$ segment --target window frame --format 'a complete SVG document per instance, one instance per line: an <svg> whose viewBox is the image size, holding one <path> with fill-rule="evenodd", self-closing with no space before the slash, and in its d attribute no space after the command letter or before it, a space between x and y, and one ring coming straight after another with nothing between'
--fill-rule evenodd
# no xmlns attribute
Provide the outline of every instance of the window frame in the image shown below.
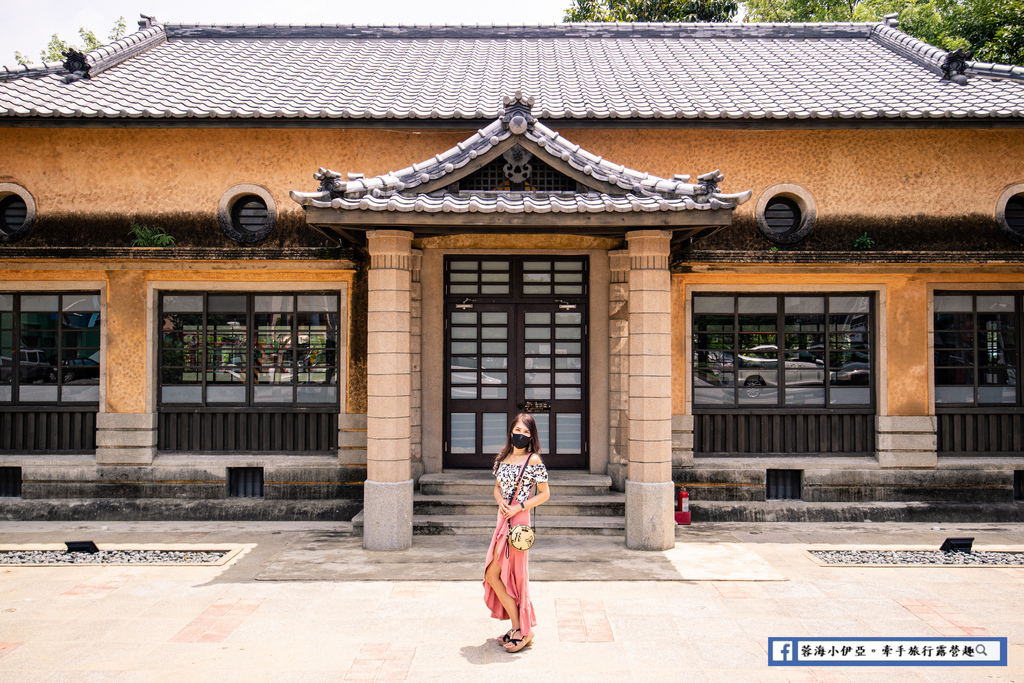
<svg viewBox="0 0 1024 683"><path fill-rule="evenodd" d="M1017 290L1000 290L978 289L964 290L936 289L932 292L931 307L931 341L930 348L931 384L933 395L933 405L937 413L948 412L956 413L973 412L991 413L1006 412L1018 412L1024 405L1024 395L1019 380L1024 354L1021 342L1021 326L1024 321L1021 308L1024 303L1024 292ZM979 400L979 386L1001 386L980 384L981 364L981 348L979 337L977 299L984 296L1012 296L1014 300L1014 309L1013 314L1016 338L1016 347L1013 351L1014 370L1018 380L1015 386L1015 402L984 403ZM937 354L941 351L950 351L950 347L938 347L937 338L941 331L936 324L939 312L935 310L935 300L943 296L970 296L972 300L972 365L959 367L970 368L973 374L973 384L965 385L939 384L938 371L942 369L951 369L955 366L937 364ZM969 387L973 389L974 399L971 403L938 401L938 390L943 387Z"/></svg>
<svg viewBox="0 0 1024 683"><path fill-rule="evenodd" d="M693 292L689 299L691 309L689 317L688 364L690 375L688 387L688 402L694 414L763 412L792 414L855 413L875 413L879 407L879 366L881 354L878 344L880 329L878 291L870 289L866 290L847 289L837 290L747 291L702 289ZM798 404L786 404L785 355L785 301L787 297L823 298L825 303L823 311L825 330L817 333L824 337L823 356L824 360L823 373L824 403L820 405ZM869 305L869 324L868 335L869 375L868 380L869 402L863 403L831 404L832 341L829 326L829 297L868 297ZM740 298L773 298L777 300L775 332L776 340L775 370L777 374L776 387L779 396L774 404L739 402L739 393L744 387L739 381L739 367L734 360L739 357L741 332L738 322ZM698 342L696 300L710 297L733 297L733 347L725 353L733 354L732 372L736 375L733 381L733 403L698 403L696 391Z"/></svg>
<svg viewBox="0 0 1024 683"><path fill-rule="evenodd" d="M21 407L96 410L103 398L104 359L103 292L99 289L69 290L53 290L34 289L30 290L3 290L0 294L13 296L12 310L11 345L12 350L10 380L11 395L10 401L0 401L0 409L16 409ZM21 401L20 390L21 350L32 350L22 347L22 299L26 296L58 296L57 324L54 334L56 344L53 357L57 359L57 366L56 381L53 385L57 390L57 399L53 401ZM64 396L64 372L59 371L63 366L62 360L65 352L70 349L94 349L100 354L99 368L97 374L97 400L82 401L66 400ZM63 296L96 296L100 302L96 311L86 311L97 315L96 331L99 336L96 346L70 346L65 344L64 314L76 312L63 310ZM46 311L29 311L29 313L46 313Z"/></svg>
<svg viewBox="0 0 1024 683"><path fill-rule="evenodd" d="M343 336L348 332L341 326L347 318L342 308L344 298L339 290L304 289L276 290L162 289L156 292L157 318L156 406L158 411L180 412L191 409L218 412L235 408L253 412L337 412L342 404L344 383L343 375L347 361L340 352L344 350ZM209 331L209 300L211 296L245 296L245 383L229 385L245 387L245 401L209 401L208 386L224 386L208 380L209 359L206 338ZM293 318L290 331L291 375L292 398L288 401L256 401L253 377L257 335L255 317L264 313L255 311L255 297L291 297ZM336 307L331 315L336 316L334 364L325 368L334 370L334 384L335 396L334 401L299 401L298 390L303 384L298 381L298 355L301 350L298 339L298 314L310 312L298 310L298 298L302 296L328 296L334 299ZM167 296L202 297L202 319L199 344L201 363L199 370L200 380L198 384L164 385L165 351L175 348L164 346L164 303ZM201 400L197 402L165 401L163 397L164 386L199 386ZM166 366L173 369L180 366Z"/></svg>

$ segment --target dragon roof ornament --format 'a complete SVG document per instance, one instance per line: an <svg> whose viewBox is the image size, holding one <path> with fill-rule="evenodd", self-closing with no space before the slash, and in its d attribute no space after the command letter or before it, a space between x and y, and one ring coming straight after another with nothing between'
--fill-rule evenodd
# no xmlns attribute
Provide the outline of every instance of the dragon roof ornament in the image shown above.
<svg viewBox="0 0 1024 683"><path fill-rule="evenodd" d="M543 210L543 197L538 196L524 202L524 197L505 196L503 201L472 199L448 193L444 186L464 175L457 172L514 137L556 169L583 177L580 184L593 186L589 192L577 194L592 200L600 196L604 201L568 202L580 211L732 209L750 199L751 191L730 194L718 191L724 175L718 170L698 176L698 183L690 183L688 174L667 179L614 164L581 148L541 123L532 113L533 99L517 92L514 97L506 97L499 118L464 141L432 158L404 169L369 178L351 172L344 181L340 173L321 167L313 176L321 184L316 192L290 192L292 199L302 205L320 208L387 210L418 210L471 211L512 211L537 204L536 210ZM562 205L567 201L562 197L549 199Z"/></svg>

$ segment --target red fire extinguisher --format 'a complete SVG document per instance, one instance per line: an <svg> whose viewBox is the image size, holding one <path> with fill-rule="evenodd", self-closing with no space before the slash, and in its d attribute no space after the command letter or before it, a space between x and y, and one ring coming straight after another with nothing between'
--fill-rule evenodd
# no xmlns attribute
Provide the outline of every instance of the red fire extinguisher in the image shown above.
<svg viewBox="0 0 1024 683"><path fill-rule="evenodd" d="M686 525L691 525L691 514L689 510L689 496L688 492L684 490L680 490L678 494L678 506L675 515L675 520L677 524Z"/></svg>

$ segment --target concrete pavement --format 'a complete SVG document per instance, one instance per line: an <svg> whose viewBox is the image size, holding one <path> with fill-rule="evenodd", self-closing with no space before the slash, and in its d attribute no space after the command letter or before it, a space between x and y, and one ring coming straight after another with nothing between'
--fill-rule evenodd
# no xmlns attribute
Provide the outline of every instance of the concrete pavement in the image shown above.
<svg viewBox="0 0 1024 683"><path fill-rule="evenodd" d="M508 655L494 638L508 627L489 618L483 604L480 581L486 536L415 537L414 548L397 553L368 553L344 523L81 523L0 523L0 543L8 546L94 539L99 545L240 548L239 556L224 567L0 567L0 681L287 681L354 680L471 681L502 678L535 681L606 680L785 681L1024 681L1024 568L860 568L819 566L806 555L810 547L936 547L948 536L975 536L975 546L1024 547L1024 528L1014 524L704 524L680 529L675 549L660 554L626 551L621 538L540 536L531 556L531 589L539 622L533 647ZM1008 667L831 667L786 669L766 666L768 636L1006 636L1010 645Z"/></svg>

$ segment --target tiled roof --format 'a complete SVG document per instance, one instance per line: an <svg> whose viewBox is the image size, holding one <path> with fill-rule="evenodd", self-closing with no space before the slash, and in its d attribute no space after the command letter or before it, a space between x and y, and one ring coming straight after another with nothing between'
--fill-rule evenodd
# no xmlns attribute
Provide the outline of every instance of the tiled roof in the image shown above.
<svg viewBox="0 0 1024 683"><path fill-rule="evenodd" d="M690 184L687 174L666 179L614 164L575 145L537 120L531 113L532 99L517 93L515 98L505 98L502 116L458 145L426 161L401 170L370 178L351 173L348 181L341 181L341 174L321 168L314 177L321 182L319 191L311 193L292 192L290 197L303 206L347 211L438 212L467 213L583 213L672 211L730 209L749 200L752 191L730 194L719 192L718 185L725 177L717 170L700 176L698 184ZM587 185L608 189L567 195L541 193L523 194L449 193L443 189L467 172L458 172L474 161L479 163L496 147L513 138L524 141L547 163L557 168L565 166L585 176ZM432 187L442 187L440 191L430 192Z"/></svg>
<svg viewBox="0 0 1024 683"><path fill-rule="evenodd" d="M536 98L534 114L543 119L847 119L1024 118L1024 68L968 62L966 86L941 79L941 65L947 54L883 24L567 24L548 26L345 27L218 26L153 25L88 55L93 67L90 77L67 83L59 64L0 69L0 116L186 119L276 118L289 119L492 119L498 116L502 97L518 89Z"/></svg>

